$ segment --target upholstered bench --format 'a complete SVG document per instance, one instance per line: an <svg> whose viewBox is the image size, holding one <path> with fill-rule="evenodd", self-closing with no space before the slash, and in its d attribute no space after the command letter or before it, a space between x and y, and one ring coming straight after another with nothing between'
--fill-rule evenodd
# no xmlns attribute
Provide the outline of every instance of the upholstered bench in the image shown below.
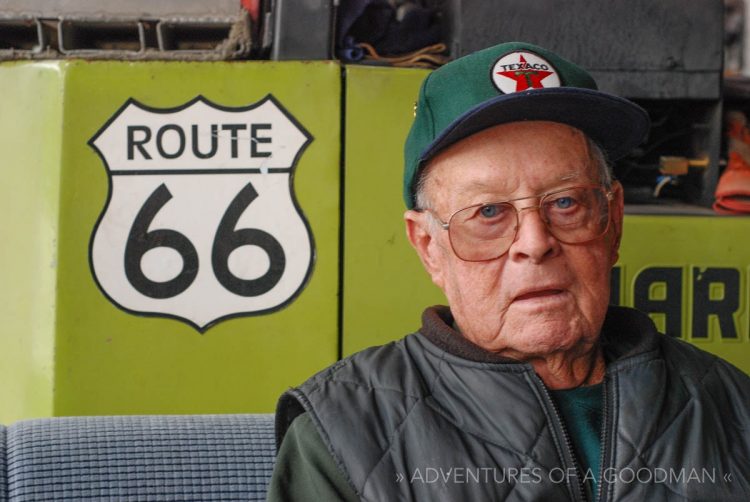
<svg viewBox="0 0 750 502"><path fill-rule="evenodd" d="M99 500L116 501L239 501L264 500L275 457L273 415L211 415L79 417L27 420L0 427L0 502L87 501Z"/></svg>

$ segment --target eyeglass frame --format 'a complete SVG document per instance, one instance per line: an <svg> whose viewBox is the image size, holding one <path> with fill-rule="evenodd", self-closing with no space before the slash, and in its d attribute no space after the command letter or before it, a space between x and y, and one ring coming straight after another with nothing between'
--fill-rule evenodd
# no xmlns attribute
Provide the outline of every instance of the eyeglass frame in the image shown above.
<svg viewBox="0 0 750 502"><path fill-rule="evenodd" d="M606 187L602 184L584 184L582 185L575 185L535 195L493 202L484 202L470 205L454 211L449 217L447 222L443 221L435 211L429 208L415 209L419 212L426 211L437 221L442 229L448 231L449 242L454 253L460 260L470 262L478 262L491 261L506 255L517 238L520 227L520 213L529 209L541 210L543 200L548 196L579 188L597 188L603 192L607 200L607 223L603 231L595 237L584 241L574 242L566 242L557 237L550 227L549 223L540 211L540 217L549 233L559 242L567 244L585 244L601 238L609 230L611 219L611 203L614 198L614 192L610 187ZM494 257L483 259L471 260L461 257L455 248L450 230L450 223L455 215L467 209L497 204L508 204L515 210L516 226L511 243L505 251ZM516 201L538 198L539 204L518 208L512 203Z"/></svg>

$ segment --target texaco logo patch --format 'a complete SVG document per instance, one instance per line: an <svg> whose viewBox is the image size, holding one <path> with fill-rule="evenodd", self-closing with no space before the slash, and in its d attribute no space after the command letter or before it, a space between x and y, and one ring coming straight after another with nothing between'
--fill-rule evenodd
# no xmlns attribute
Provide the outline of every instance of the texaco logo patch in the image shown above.
<svg viewBox="0 0 750 502"><path fill-rule="evenodd" d="M503 55L494 65L492 71L492 81L496 88L505 94L508 94L533 89L560 87L561 83L556 69L546 60L535 53L524 51L520 51Z"/></svg>
<svg viewBox="0 0 750 502"><path fill-rule="evenodd" d="M130 98L88 142L102 158L110 180L109 197L91 236L90 261L95 280L106 297L123 310L139 315L172 317L188 323L200 331L225 318L275 311L293 300L304 287L313 263L314 252L311 231L293 195L293 168L312 137L271 94L256 104L234 108L217 105L200 96L180 107L167 109L151 108Z"/></svg>

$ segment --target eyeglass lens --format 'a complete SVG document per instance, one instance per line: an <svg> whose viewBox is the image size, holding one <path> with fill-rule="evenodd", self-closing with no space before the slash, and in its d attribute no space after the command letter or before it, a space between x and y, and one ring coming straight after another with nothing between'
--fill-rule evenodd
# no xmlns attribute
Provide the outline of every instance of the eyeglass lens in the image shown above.
<svg viewBox="0 0 750 502"><path fill-rule="evenodd" d="M459 258L469 261L480 261L494 259L508 251L516 236L519 224L519 212L530 207L518 209L510 202L499 202L468 207L457 212L450 219L448 228L451 245ZM609 206L607 194L602 187L572 187L545 195L540 201L538 207L541 217L554 237L564 243L572 244L585 242L598 238L606 232L609 219Z"/></svg>

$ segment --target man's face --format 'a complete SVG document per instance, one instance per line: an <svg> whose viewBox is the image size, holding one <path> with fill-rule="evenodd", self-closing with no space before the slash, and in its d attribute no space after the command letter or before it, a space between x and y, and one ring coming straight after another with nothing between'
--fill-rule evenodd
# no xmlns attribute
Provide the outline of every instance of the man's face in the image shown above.
<svg viewBox="0 0 750 502"><path fill-rule="evenodd" d="M609 229L603 237L584 244L563 244L550 234L536 209L521 212L518 233L509 250L501 258L479 262L466 262L457 257L451 247L447 231L432 222L429 212L406 211L407 233L434 282L444 291L459 329L470 340L488 350L522 360L563 352L572 354L587 352L597 339L608 305L610 269L616 263L622 219L622 194L620 185L616 183L611 208ZM534 196L574 185L599 184L599 175L582 132L567 126L548 122L524 122L497 126L478 133L447 148L430 163L425 191L435 213L445 222L455 211L471 205ZM538 204L538 198L513 203L518 209Z"/></svg>

